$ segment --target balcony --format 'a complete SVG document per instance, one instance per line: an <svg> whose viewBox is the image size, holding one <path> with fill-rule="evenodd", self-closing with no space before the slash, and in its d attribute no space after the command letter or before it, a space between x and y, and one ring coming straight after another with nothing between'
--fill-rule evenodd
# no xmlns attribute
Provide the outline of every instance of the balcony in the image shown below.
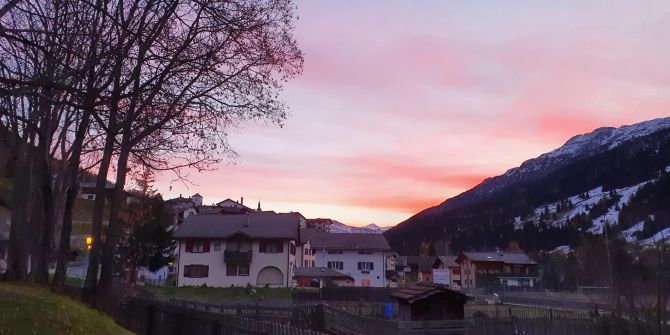
<svg viewBox="0 0 670 335"><path fill-rule="evenodd" d="M252 252L250 251L226 250L225 249L224 256L224 262L229 265L251 264L252 259Z"/></svg>

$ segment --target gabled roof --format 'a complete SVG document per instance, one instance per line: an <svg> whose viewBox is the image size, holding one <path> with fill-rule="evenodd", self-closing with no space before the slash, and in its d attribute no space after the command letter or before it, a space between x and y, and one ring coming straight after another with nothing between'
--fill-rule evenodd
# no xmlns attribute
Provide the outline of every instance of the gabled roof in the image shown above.
<svg viewBox="0 0 670 335"><path fill-rule="evenodd" d="M203 198L203 196L198 193L195 194L190 197L198 197Z"/></svg>
<svg viewBox="0 0 670 335"><path fill-rule="evenodd" d="M380 234L352 233L322 233L324 232L317 234L310 240L310 244L313 249L322 248L326 249L349 250L391 251L390 247L384 236Z"/></svg>
<svg viewBox="0 0 670 335"><path fill-rule="evenodd" d="M460 265L456 262L457 256L439 256L440 259L444 265L448 268L459 267Z"/></svg>
<svg viewBox="0 0 670 335"><path fill-rule="evenodd" d="M341 273L329 268L323 267L297 267L295 270L294 277L299 277L322 278L351 278L351 276Z"/></svg>
<svg viewBox="0 0 670 335"><path fill-rule="evenodd" d="M395 298L401 302L412 304L416 301L424 299L436 294L445 294L454 299L462 301L464 303L470 299L466 295L452 290L443 285L424 282L412 284L404 288L396 290L389 295Z"/></svg>
<svg viewBox="0 0 670 335"><path fill-rule="evenodd" d="M415 256L405 256L406 265L412 265L416 264L420 272L431 272L433 268L434 268L440 264L435 264L439 261L437 257Z"/></svg>
<svg viewBox="0 0 670 335"><path fill-rule="evenodd" d="M466 257L470 260L474 262L501 262L507 264L534 265L538 264L533 260L526 254L523 252L462 252L460 256L456 259L459 260L463 258L461 257Z"/></svg>
<svg viewBox="0 0 670 335"><path fill-rule="evenodd" d="M221 206L221 204L227 202L231 202L235 204L235 205L243 208L252 209L244 205L237 201L233 200L229 198L226 199L221 201L215 204L218 206Z"/></svg>
<svg viewBox="0 0 670 335"><path fill-rule="evenodd" d="M165 202L170 205L187 204L194 204L193 200L190 198L186 198L179 196L179 197L166 200Z"/></svg>
<svg viewBox="0 0 670 335"><path fill-rule="evenodd" d="M321 232L315 228L301 228L300 231L300 236L299 240L300 244L304 244L308 242L315 236Z"/></svg>
<svg viewBox="0 0 670 335"><path fill-rule="evenodd" d="M247 214L231 214L227 215L213 214L201 214L188 216L174 234L175 238L181 240L191 238L219 238L224 239L239 233L244 234L252 238L298 239L299 221L295 215L268 213L249 213Z"/></svg>

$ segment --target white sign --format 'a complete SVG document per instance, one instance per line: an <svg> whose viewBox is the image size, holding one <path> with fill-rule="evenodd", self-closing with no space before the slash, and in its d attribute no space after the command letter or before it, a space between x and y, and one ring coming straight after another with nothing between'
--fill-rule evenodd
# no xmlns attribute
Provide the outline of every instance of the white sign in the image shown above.
<svg viewBox="0 0 670 335"><path fill-rule="evenodd" d="M449 269L433 269L433 283L437 284L450 285L450 273Z"/></svg>

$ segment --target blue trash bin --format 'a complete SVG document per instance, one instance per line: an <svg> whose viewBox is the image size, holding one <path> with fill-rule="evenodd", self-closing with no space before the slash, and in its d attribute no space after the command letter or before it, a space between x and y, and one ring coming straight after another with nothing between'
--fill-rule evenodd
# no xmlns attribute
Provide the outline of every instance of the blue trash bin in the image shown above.
<svg viewBox="0 0 670 335"><path fill-rule="evenodd" d="M382 307L382 314L384 319L389 319L387 320L393 319L393 304L391 303L385 303Z"/></svg>

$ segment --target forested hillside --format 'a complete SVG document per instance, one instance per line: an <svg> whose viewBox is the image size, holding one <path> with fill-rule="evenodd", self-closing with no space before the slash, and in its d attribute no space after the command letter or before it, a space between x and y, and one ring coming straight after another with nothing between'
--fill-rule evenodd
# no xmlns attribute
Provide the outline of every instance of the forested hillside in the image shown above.
<svg viewBox="0 0 670 335"><path fill-rule="evenodd" d="M667 168L670 164L670 129L665 128L650 134L632 139L603 152L566 162L562 162L561 167L540 178L528 181L522 180L493 192L481 200L462 206L439 206L425 210L417 214L385 233L392 247L403 254L417 253L420 241L450 240L452 251L484 249L504 247L511 241L517 241L523 250L551 250L559 246L578 244L581 237L587 234L599 234L597 230L592 229L600 220L617 221L620 213L622 223L613 228L621 232L643 221L643 229L636 235L646 239L670 225ZM638 189L621 202L621 193L637 185ZM580 201L584 202L578 210L573 209ZM598 199L588 200L597 193Z"/></svg>

